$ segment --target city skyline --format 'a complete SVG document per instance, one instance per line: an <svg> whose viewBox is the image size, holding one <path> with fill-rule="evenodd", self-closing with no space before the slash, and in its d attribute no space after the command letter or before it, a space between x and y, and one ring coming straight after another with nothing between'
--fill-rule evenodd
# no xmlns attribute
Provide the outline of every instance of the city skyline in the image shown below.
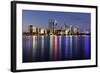
<svg viewBox="0 0 100 73"><path fill-rule="evenodd" d="M27 10L23 10L22 15L22 33L23 57L23 63L34 62L38 62L55 61L59 61L80 60L84 60L91 59L91 34L90 27L91 15L88 13L82 13L70 12L66 12L42 11Z"/></svg>
<svg viewBox="0 0 100 73"><path fill-rule="evenodd" d="M31 24L35 27L37 27L41 28L48 29L49 25L49 20L51 19L55 19L56 20L58 29L59 29L65 24L68 26L72 26L70 25L74 26L78 26L80 30L80 32L85 32L86 31L90 32L91 28L90 30L90 23L91 25L90 21L90 17L91 17L90 13L83 13L69 12L61 12L47 11L41 11L27 10L23 10L22 17L22 25L23 23L22 31L24 32L28 31L28 27L30 23Z"/></svg>

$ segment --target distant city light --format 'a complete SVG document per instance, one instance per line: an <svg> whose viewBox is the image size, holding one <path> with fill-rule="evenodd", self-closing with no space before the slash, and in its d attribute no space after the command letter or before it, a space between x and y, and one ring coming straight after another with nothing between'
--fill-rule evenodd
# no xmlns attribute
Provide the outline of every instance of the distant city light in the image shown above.
<svg viewBox="0 0 100 73"><path fill-rule="evenodd" d="M64 24L64 25L58 28L60 29L56 28L58 27L57 22L58 21L54 19L50 19L48 23L48 29L43 28L35 27L31 24L29 26L29 30L31 35L90 35L90 32L86 31L87 32L80 32L78 26L76 25L69 25L71 26L66 25L65 21ZM25 33L28 34L28 33L29 32Z"/></svg>
<svg viewBox="0 0 100 73"><path fill-rule="evenodd" d="M39 33L44 34L44 29L41 29L41 32Z"/></svg>
<svg viewBox="0 0 100 73"><path fill-rule="evenodd" d="M67 30L66 30L65 33L67 36L69 31Z"/></svg>

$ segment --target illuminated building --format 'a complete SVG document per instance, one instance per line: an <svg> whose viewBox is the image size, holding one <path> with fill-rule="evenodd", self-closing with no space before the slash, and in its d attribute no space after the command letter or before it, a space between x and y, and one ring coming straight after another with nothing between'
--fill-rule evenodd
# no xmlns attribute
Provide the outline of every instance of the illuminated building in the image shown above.
<svg viewBox="0 0 100 73"><path fill-rule="evenodd" d="M33 27L33 33L36 33L36 27Z"/></svg>
<svg viewBox="0 0 100 73"><path fill-rule="evenodd" d="M50 19L49 22L49 26L50 34L55 34L56 27L57 25L57 21L54 19Z"/></svg>
<svg viewBox="0 0 100 73"><path fill-rule="evenodd" d="M73 35L74 34L78 34L79 30L77 26L73 26L71 25L70 27L69 34Z"/></svg>
<svg viewBox="0 0 100 73"><path fill-rule="evenodd" d="M69 30L65 30L65 35L68 35L69 34Z"/></svg>
<svg viewBox="0 0 100 73"><path fill-rule="evenodd" d="M70 31L69 26L68 27L64 21L64 25L62 25L61 30L61 35L68 35L69 33L69 29Z"/></svg>
<svg viewBox="0 0 100 73"><path fill-rule="evenodd" d="M44 34L45 30L43 29L41 29L40 34Z"/></svg>

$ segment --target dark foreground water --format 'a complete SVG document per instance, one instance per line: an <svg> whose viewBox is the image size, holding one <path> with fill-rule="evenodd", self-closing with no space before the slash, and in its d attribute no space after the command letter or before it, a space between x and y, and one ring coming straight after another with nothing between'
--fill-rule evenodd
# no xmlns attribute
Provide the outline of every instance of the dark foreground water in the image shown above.
<svg viewBox="0 0 100 73"><path fill-rule="evenodd" d="M60 36L56 36L52 35L50 36L23 36L23 60L24 64L26 62L38 62L53 61L60 61L67 60L65 61L70 60L79 60L90 59L91 57L91 51L90 53L91 49L91 37L87 35L84 36L80 35L76 36L74 35Z"/></svg>

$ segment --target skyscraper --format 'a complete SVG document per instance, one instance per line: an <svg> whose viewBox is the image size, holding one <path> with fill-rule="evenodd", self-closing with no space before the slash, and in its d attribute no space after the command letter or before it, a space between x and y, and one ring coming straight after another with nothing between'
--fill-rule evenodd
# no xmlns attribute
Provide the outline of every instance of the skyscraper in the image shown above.
<svg viewBox="0 0 100 73"><path fill-rule="evenodd" d="M31 24L30 23L29 28L30 35L32 35L33 29L33 25Z"/></svg>
<svg viewBox="0 0 100 73"><path fill-rule="evenodd" d="M49 22L49 26L50 34L55 34L56 27L57 25L57 21L54 19L50 19Z"/></svg>

